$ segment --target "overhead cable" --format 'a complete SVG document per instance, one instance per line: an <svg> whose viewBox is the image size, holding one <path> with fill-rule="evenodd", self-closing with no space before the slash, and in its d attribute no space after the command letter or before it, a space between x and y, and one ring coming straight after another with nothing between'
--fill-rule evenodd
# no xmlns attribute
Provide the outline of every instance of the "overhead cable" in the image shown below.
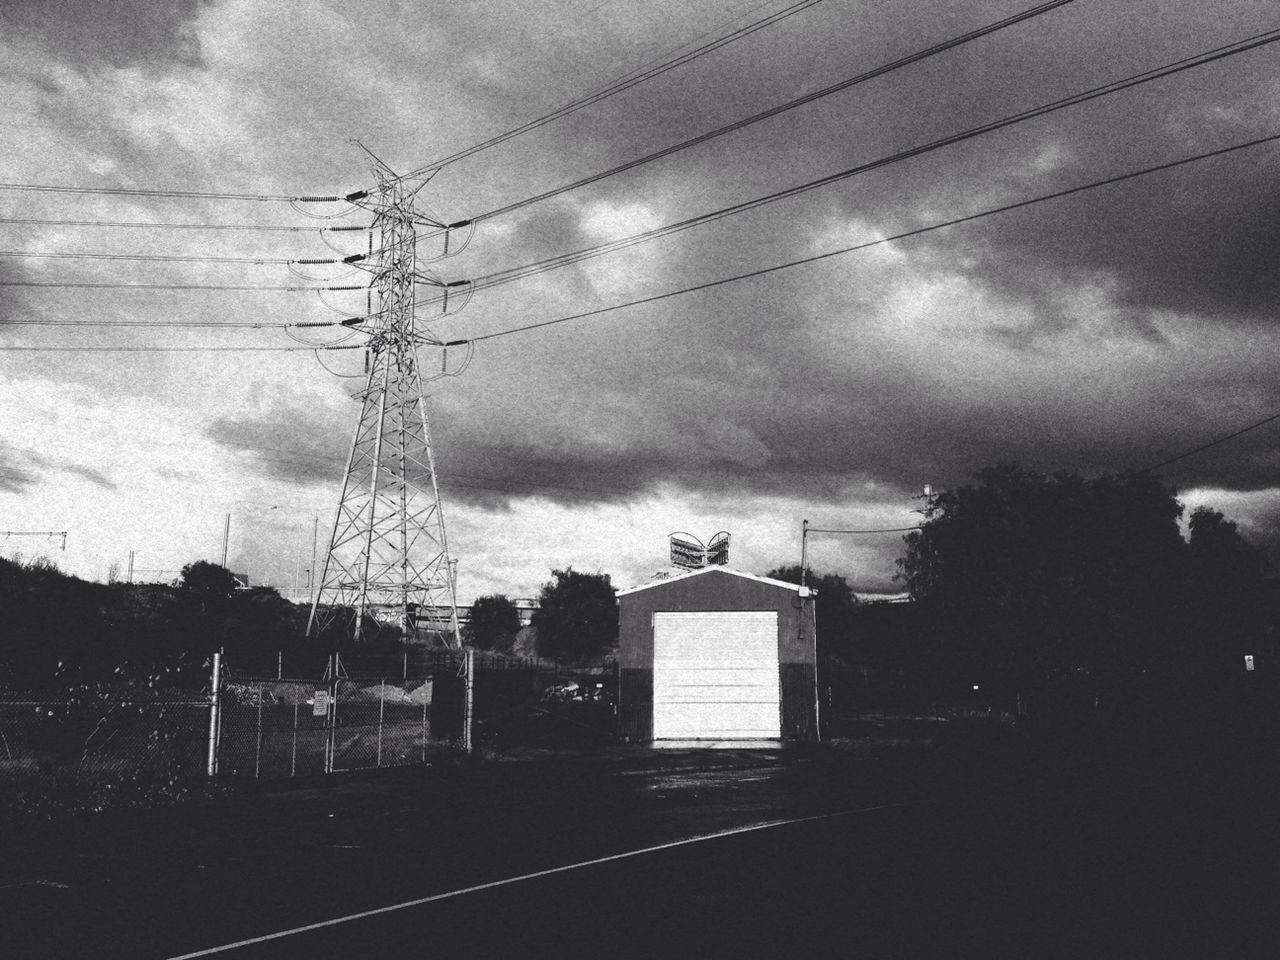
<svg viewBox="0 0 1280 960"><path fill-rule="evenodd" d="M609 313L617 310L659 301L756 277L905 239L1113 184L1133 179L1280 140L1280 133L1069 188L902 232L889 236L717 280L555 319L446 343L451 346L469 342L479 342Z"/></svg>
<svg viewBox="0 0 1280 960"><path fill-rule="evenodd" d="M1142 468L1136 471L1142 473L1153 472L1221 444L1280 419L1280 413L1275 413L1238 430L1156 463Z"/></svg>
<svg viewBox="0 0 1280 960"><path fill-rule="evenodd" d="M815 5L822 0L800 0L771 15L716 39L693 50L626 78L593 93L568 103L531 121L458 152L421 166L398 179L407 179L420 176L475 154L568 115L662 74Z"/></svg>
<svg viewBox="0 0 1280 960"><path fill-rule="evenodd" d="M105 345L83 346L28 346L0 345L0 352L97 352L152 353L187 352L273 352L308 353L318 350L326 351L364 349L364 344L348 345L292 347L258 346L118 346Z"/></svg>
<svg viewBox="0 0 1280 960"><path fill-rule="evenodd" d="M346 197L334 195L326 196L287 195L175 190L170 189L72 186L48 184L14 183L0 183L0 190L52 193L131 196L274 202L338 202L350 199L351 195Z"/></svg>
<svg viewBox="0 0 1280 960"><path fill-rule="evenodd" d="M905 532L921 529L920 525L898 528L862 529L853 530L837 529L825 529L810 527L807 528L807 532L811 534L817 533L828 534L850 535L869 534L879 534Z"/></svg>
<svg viewBox="0 0 1280 960"><path fill-rule="evenodd" d="M120 228L186 229L197 230L239 230L243 231L311 233L316 231L341 232L370 230L368 225L358 226L328 227L274 225L268 224L192 223L130 221L110 220L77 220L34 218L0 217L0 224L101 227Z"/></svg>
<svg viewBox="0 0 1280 960"><path fill-rule="evenodd" d="M366 290L368 284L315 286L289 285L243 285L209 284L133 283L78 281L0 281L0 287L73 288L108 289L193 290L298 292L341 291Z"/></svg>
<svg viewBox="0 0 1280 960"><path fill-rule="evenodd" d="M469 222L480 222L507 214L536 203L569 192L730 133L915 63L1066 5L1075 0L1052 0L883 65L711 131L593 175L472 217Z"/></svg>
<svg viewBox="0 0 1280 960"><path fill-rule="evenodd" d="M113 260L160 262L239 263L266 265L293 264L310 265L333 265L358 262L366 259L366 255L359 254L343 258L292 258L238 257L199 255L118 254L112 253L68 253L44 251L0 251L0 257L11 258Z"/></svg>
<svg viewBox="0 0 1280 960"><path fill-rule="evenodd" d="M750 210L850 178L1057 111L1260 47L1280 40L1280 28L1213 50L1050 102L965 131L905 150L790 188L628 237L475 278L475 288L479 290L511 282L667 236L706 223ZM419 305L436 302L438 297L418 301Z"/></svg>
<svg viewBox="0 0 1280 960"><path fill-rule="evenodd" d="M241 328L264 329L285 329L341 326L340 321L288 322L143 320L106 320L7 319L0 321L0 329L11 326L23 325L46 326L139 327L186 328Z"/></svg>

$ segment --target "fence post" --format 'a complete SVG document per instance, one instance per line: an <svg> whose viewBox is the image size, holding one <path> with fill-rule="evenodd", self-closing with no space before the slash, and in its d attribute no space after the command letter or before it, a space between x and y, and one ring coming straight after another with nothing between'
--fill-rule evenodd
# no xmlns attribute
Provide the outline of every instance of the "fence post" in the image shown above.
<svg viewBox="0 0 1280 960"><path fill-rule="evenodd" d="M471 754L473 745L472 738L475 661L474 648L468 647L464 651L465 677L465 683L463 737L463 748L466 753Z"/></svg>
<svg viewBox="0 0 1280 960"><path fill-rule="evenodd" d="M208 744L207 774L210 778L217 774L218 747L218 732L220 721L221 654L216 652L213 656L211 687L210 722Z"/></svg>
<svg viewBox="0 0 1280 960"><path fill-rule="evenodd" d="M336 697L337 693L336 670L336 655L330 655L326 670L326 677L329 694L329 701L326 709L323 767L323 772L327 774L332 772L333 754L334 729L336 718Z"/></svg>
<svg viewBox="0 0 1280 960"><path fill-rule="evenodd" d="M380 680L380 703L377 745L376 766L381 767L383 739L383 732L385 705L385 697L386 679Z"/></svg>
<svg viewBox="0 0 1280 960"><path fill-rule="evenodd" d="M427 754L428 726L428 705L426 696L425 685L427 681L424 678L422 690L423 709L422 716L422 760L425 764ZM431 690L434 694L434 682Z"/></svg>
<svg viewBox="0 0 1280 960"><path fill-rule="evenodd" d="M262 722L262 714L264 694L264 686L260 681L258 694L257 715L257 727L255 757L255 779L260 778L260 767L263 731Z"/></svg>
<svg viewBox="0 0 1280 960"><path fill-rule="evenodd" d="M291 755L291 777L296 776L297 737L299 705L297 701L297 695L296 692L294 696L293 713L292 748Z"/></svg>

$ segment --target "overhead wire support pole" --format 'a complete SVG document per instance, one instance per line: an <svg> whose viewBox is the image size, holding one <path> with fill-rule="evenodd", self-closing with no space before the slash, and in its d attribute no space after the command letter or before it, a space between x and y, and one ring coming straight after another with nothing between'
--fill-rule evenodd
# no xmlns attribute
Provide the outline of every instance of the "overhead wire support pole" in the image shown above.
<svg viewBox="0 0 1280 960"><path fill-rule="evenodd" d="M371 304L359 328L368 337L365 346L369 360L363 389L356 396L362 408L352 440L334 524L312 604L307 634L317 637L348 609L354 615L350 635L358 641L371 631L392 628L410 635L424 614L429 624L448 624L446 643L457 644L457 611L419 361L419 347L441 345L426 321L415 317L415 291L424 274L418 267L418 227L426 221L415 208L415 197L429 178L401 178L374 157L376 188L352 201L373 213L371 253L361 257L361 267L370 273Z"/></svg>
<svg viewBox="0 0 1280 960"><path fill-rule="evenodd" d="M61 538L61 550L65 553L68 531L2 531L0 535L6 538L16 536L27 536L42 537L48 539Z"/></svg>

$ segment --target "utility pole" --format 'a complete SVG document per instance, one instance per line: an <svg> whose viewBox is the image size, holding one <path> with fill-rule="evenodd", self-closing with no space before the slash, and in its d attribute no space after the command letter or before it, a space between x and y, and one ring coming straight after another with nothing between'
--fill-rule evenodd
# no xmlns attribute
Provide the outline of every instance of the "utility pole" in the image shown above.
<svg viewBox="0 0 1280 960"><path fill-rule="evenodd" d="M307 635L316 636L347 608L353 612L352 637L358 641L367 633L369 620L411 633L421 619L459 643L457 604L417 348L446 346L415 314L417 288L424 283L445 289L466 284L444 284L418 266L418 226L445 232L447 253L448 228L417 211L414 198L433 174L402 179L372 154L377 187L351 200L372 213L369 254L346 258L371 274L368 315L349 325L367 334L365 386L354 396L362 405L350 448L335 518L313 600Z"/></svg>
<svg viewBox="0 0 1280 960"><path fill-rule="evenodd" d="M231 514L227 513L225 519L223 543L221 564L224 569L227 567L229 536L229 531L231 518Z"/></svg>
<svg viewBox="0 0 1280 960"><path fill-rule="evenodd" d="M809 521L806 519L802 519L802 545L800 565L800 584L802 587L806 585L807 573L807 538L809 530Z"/></svg>

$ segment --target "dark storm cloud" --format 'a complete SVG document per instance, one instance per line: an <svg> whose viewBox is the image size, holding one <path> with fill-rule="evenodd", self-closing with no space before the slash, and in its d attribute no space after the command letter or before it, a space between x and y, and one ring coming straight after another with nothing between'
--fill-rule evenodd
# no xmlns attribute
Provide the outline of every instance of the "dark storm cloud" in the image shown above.
<svg viewBox="0 0 1280 960"><path fill-rule="evenodd" d="M331 482L339 475L346 458L353 422L343 422L314 409L281 409L277 415L239 418L220 417L214 420L205 428L205 433L216 442L233 451L249 458L245 465L262 476L306 485Z"/></svg>
<svg viewBox="0 0 1280 960"><path fill-rule="evenodd" d="M40 476L31 470L32 463L30 457L22 452L6 447L0 447L0 491L21 494L40 481Z"/></svg>
<svg viewBox="0 0 1280 960"><path fill-rule="evenodd" d="M1046 204L1037 214L1007 215L970 228L968 235L954 242L969 254L972 273L1013 292L1032 295L1046 279L1105 277L1115 282L1114 300L1136 311L1163 310L1208 314L1218 319L1270 321L1280 285L1274 266L1280 250L1280 195L1269 189L1263 171L1273 165L1277 148L1263 146L1238 157L1205 162L1201 167L1152 176L1148 181L1106 188L1089 195Z"/></svg>
<svg viewBox="0 0 1280 960"><path fill-rule="evenodd" d="M192 19L212 0L7 0L0 7L0 25L9 32L31 38L65 62L88 70L96 66L123 67L169 63L194 64L200 61L199 43L191 29Z"/></svg>
<svg viewBox="0 0 1280 960"><path fill-rule="evenodd" d="M0 442L0 490L20 494L42 482L49 472L70 474L109 490L116 490L118 486L100 471L90 467L72 462L54 459L32 450L20 449Z"/></svg>
<svg viewBox="0 0 1280 960"><path fill-rule="evenodd" d="M71 463L65 462L54 465L57 470L77 476L108 490L115 490L119 487L101 472L93 468Z"/></svg>

